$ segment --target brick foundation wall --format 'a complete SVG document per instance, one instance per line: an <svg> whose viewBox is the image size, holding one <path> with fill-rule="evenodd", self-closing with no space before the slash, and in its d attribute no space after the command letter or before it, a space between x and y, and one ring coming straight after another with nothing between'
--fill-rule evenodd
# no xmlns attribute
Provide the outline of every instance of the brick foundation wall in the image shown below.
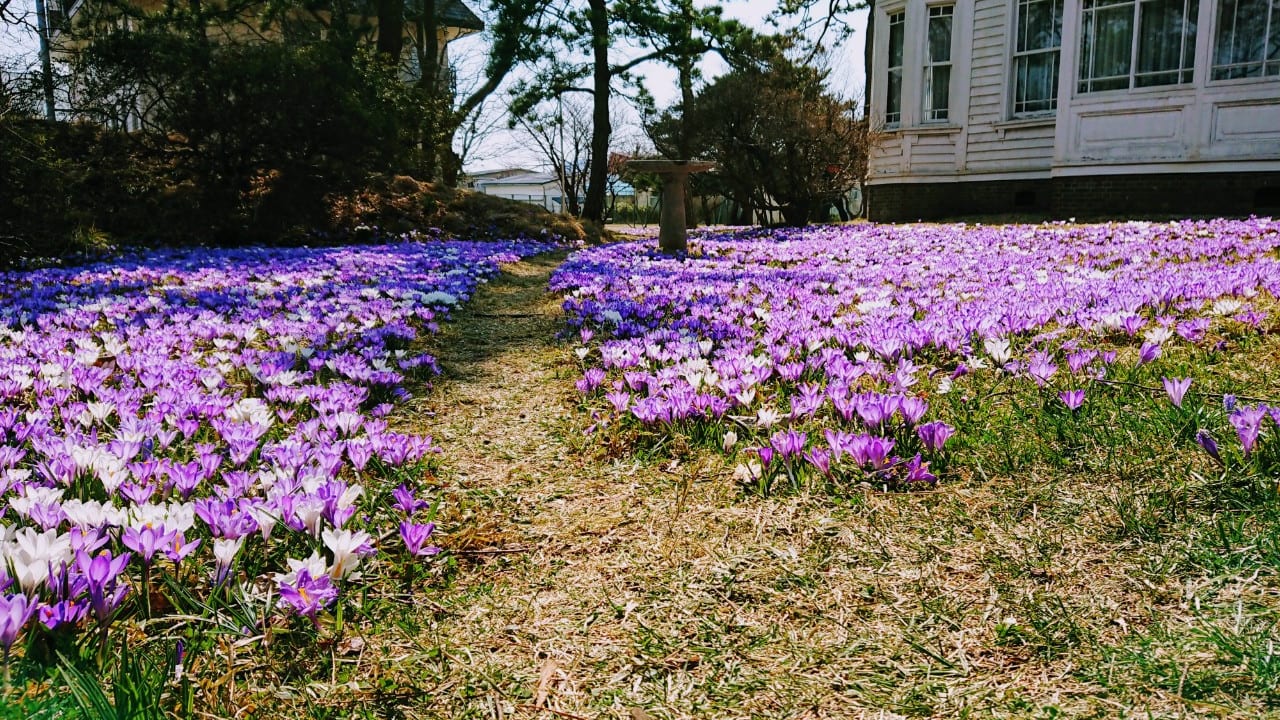
<svg viewBox="0 0 1280 720"><path fill-rule="evenodd" d="M880 185L867 187L868 216L874 221L901 221L932 220L970 216L1015 214L1048 219L1090 219L1139 217L1145 215L1163 216L1280 214L1280 172L1243 172L1239 173L1181 173L1134 175L1107 175L1015 181L982 181Z"/></svg>

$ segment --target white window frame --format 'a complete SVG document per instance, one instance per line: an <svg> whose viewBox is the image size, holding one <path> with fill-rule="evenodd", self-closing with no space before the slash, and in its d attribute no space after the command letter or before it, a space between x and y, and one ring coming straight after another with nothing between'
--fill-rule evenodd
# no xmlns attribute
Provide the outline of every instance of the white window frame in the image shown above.
<svg viewBox="0 0 1280 720"><path fill-rule="evenodd" d="M906 35L906 8L899 8L887 13L886 18L886 59L884 128L898 128L902 126L903 116L907 36ZM892 59L893 31L894 25L900 25L902 29L901 36L901 52L900 65L893 66L888 64ZM890 110L893 104L891 79L895 70L898 72L897 107L896 113Z"/></svg>
<svg viewBox="0 0 1280 720"><path fill-rule="evenodd" d="M1193 2L1197 3L1197 11L1194 15L1184 12L1184 25L1180 33L1179 64L1178 68L1144 72L1139 72L1142 29L1142 4L1150 0L1098 0L1093 8L1088 8L1081 1L1079 72L1074 80L1077 94L1093 94L1101 92L1123 92L1152 88L1165 88L1190 85L1194 81L1196 32L1188 36L1186 21L1196 22L1199 14L1198 2L1219 2L1221 0L1182 0L1185 12ZM1113 9L1125 6L1132 7L1132 17L1128 71L1126 75L1119 75L1085 78L1084 73L1091 70L1092 62L1091 54L1096 51L1096 21L1087 25L1095 33L1094 41L1090 43L1090 54L1085 53L1086 16L1090 13L1097 13L1100 8ZM1177 82L1143 85L1137 84L1140 77L1164 74L1177 73L1179 77ZM1119 80L1123 78L1128 80L1125 87L1092 88L1095 83ZM1190 55L1191 65L1182 65L1188 58L1188 44L1192 51Z"/></svg>
<svg viewBox="0 0 1280 720"><path fill-rule="evenodd" d="M925 123L945 123L950 121L950 110L952 103L952 85L955 74L954 65L956 30L956 7L954 3L926 5L927 12L924 31L922 81L922 118ZM931 56L930 27L935 17L950 17L951 30L948 46L948 58L943 61L934 61ZM947 68L947 105L943 108L931 108L933 79L936 69L940 68Z"/></svg>
<svg viewBox="0 0 1280 720"><path fill-rule="evenodd" d="M1060 84L1062 72L1062 49L1063 27L1065 20L1065 0L1013 0L1014 10L1014 20L1012 26L1012 40L1010 60L1010 93L1009 97L1010 117L1018 119L1055 116L1058 108ZM1055 59L1055 67L1051 95L1048 99L1049 108L1032 110L1020 109L1018 103L1019 78L1018 71L1019 61L1024 58L1030 58L1039 55L1052 55ZM1017 50L1020 43L1019 32L1019 23L1025 8L1035 2L1048 2L1052 10L1056 10L1059 23L1058 44L1052 47Z"/></svg>

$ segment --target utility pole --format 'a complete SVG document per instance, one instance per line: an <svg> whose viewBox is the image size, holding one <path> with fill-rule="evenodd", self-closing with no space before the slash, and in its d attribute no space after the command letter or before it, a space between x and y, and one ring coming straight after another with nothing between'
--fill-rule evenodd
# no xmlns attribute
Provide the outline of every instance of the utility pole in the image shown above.
<svg viewBox="0 0 1280 720"><path fill-rule="evenodd" d="M55 110L54 83L52 73L49 37L49 30L45 0L35 0L37 19L37 28L39 39L39 53L41 62L43 91L46 120L55 121Z"/></svg>

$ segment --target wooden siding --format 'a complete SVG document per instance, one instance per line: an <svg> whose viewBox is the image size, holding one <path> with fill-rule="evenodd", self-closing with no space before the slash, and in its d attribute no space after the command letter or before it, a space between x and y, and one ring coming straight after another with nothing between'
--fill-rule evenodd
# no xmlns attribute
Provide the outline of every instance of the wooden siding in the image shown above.
<svg viewBox="0 0 1280 720"><path fill-rule="evenodd" d="M966 169L971 172L1001 172L1049 169L1052 162L1056 130L1053 123L1028 127L1000 127L1008 119L1009 65L1011 57L1009 22L1013 8L1010 0L975 0L970 105L967 136Z"/></svg>

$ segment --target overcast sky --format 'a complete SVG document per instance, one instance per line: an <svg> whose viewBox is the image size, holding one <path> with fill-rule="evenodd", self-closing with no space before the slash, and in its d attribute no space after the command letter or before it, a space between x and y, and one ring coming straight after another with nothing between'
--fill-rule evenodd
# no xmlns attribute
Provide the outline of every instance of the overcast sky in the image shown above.
<svg viewBox="0 0 1280 720"><path fill-rule="evenodd" d="M837 49L831 58L833 90L849 96L861 98L864 83L863 52L867 11L861 10L846 19L854 30L853 36ZM468 170L487 169L508 166L541 166L541 160L528 149L529 143L516 132L504 130L506 122L501 122L502 129L484 139L468 166ZM661 108L673 104L678 94L674 70L660 63L648 63L636 69ZM15 58L34 65L36 52L34 33L4 26L0 31L0 58L8 67ZM726 15L762 30L770 30L764 20L777 4L775 0L730 0L722 4ZM471 66L473 72L482 65L486 42L482 34L461 39L450 45L451 56L463 66L462 75L467 75L467 65ZM701 67L704 78L711 79L726 71L724 63L714 56L708 56ZM633 119L630 126L618 128L618 135L626 140L623 145L630 144L641 134ZM490 100L494 114L501 112L506 97L499 91ZM34 6L34 0L17 0L18 6ZM475 6L479 0L469 0Z"/></svg>

